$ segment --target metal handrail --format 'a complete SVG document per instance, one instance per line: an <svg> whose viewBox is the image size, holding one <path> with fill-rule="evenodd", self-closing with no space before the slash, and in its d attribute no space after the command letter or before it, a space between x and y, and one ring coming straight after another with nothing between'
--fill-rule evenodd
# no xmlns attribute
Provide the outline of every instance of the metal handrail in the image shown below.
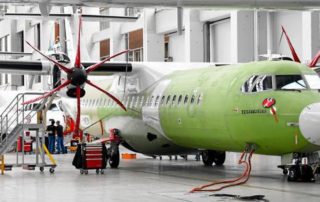
<svg viewBox="0 0 320 202"><path fill-rule="evenodd" d="M0 116L0 146L1 146L7 143L9 137L11 132L15 129L15 127L21 124L25 124L25 120L29 115L31 119L36 115L38 111L42 109L46 101L46 99L37 104L39 104L39 108L36 110L31 109L30 113L25 113L25 105L21 105L25 100L25 96L28 95L42 95L45 93L30 92L26 92L24 93L20 93L16 95L13 99L7 106Z"/></svg>

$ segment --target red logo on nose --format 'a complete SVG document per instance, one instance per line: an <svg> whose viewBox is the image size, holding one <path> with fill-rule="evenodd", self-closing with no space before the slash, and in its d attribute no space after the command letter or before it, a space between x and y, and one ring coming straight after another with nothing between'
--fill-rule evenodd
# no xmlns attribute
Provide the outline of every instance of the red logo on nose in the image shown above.
<svg viewBox="0 0 320 202"><path fill-rule="evenodd" d="M266 108L270 108L276 104L276 100L273 98L266 98L262 103L263 107Z"/></svg>

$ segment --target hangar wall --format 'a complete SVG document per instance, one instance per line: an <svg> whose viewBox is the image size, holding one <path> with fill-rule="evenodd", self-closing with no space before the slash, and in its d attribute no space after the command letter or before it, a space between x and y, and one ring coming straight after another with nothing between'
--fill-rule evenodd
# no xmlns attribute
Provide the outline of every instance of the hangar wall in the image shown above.
<svg viewBox="0 0 320 202"><path fill-rule="evenodd" d="M103 24L99 22L84 22L82 34L83 47L86 47L87 55L82 57L91 60L98 60L100 56L100 42L108 40L110 50L105 52L113 54L127 48L130 40L143 40L143 46L132 51L129 60L181 62L199 62L236 63L264 59L259 55L269 53L277 53L290 56L289 48L284 38L279 44L281 33L281 24L285 27L302 61L307 62L320 50L319 11L264 11L212 10L184 9L182 13L182 32L178 34L178 14L177 9L157 9L147 8L143 9L119 8L102 9L98 8L84 8L83 13L91 14L106 13L113 15L139 14L140 18L135 22L112 22ZM40 47L42 51L48 51L55 43L55 22L48 20L6 20L0 21L0 27L7 29L0 29L0 37L1 51L21 51L33 54L21 57L14 57L6 55L0 55L1 59L35 60L40 58L38 54L33 53L31 48L26 45L25 40L37 45L37 30L40 26ZM10 76L4 74L0 75L0 89L14 89L27 88L30 77L26 76L23 83L21 83L21 76ZM40 11L37 7L25 7L9 6L7 12L29 12L36 13ZM128 33L142 29L142 39L128 38ZM43 76L41 82L36 83L33 87L37 89L45 89L48 78ZM54 6L51 13L72 12L72 7L67 7L63 9ZM70 46L76 38L71 39L67 39L69 46L69 54L72 59L73 52ZM114 61L123 61L127 59L125 55L114 59ZM73 31L72 36L77 29L69 27L69 31ZM24 43L19 44L23 35ZM66 22L66 31L69 23Z"/></svg>

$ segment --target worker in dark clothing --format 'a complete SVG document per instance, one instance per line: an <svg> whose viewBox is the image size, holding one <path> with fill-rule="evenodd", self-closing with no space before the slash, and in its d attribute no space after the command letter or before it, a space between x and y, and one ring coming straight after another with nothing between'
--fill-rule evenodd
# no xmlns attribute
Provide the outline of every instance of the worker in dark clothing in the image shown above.
<svg viewBox="0 0 320 202"><path fill-rule="evenodd" d="M63 127L64 126L60 125L60 121L57 121L56 124L57 124L56 128L57 138L57 151L58 155L61 151L61 153L66 153L64 145L63 134Z"/></svg>
<svg viewBox="0 0 320 202"><path fill-rule="evenodd" d="M54 124L56 122L52 119L50 119L51 123L52 124L47 126L47 131L49 139L49 147L48 149L51 154L53 154L55 149L55 138L56 128Z"/></svg>

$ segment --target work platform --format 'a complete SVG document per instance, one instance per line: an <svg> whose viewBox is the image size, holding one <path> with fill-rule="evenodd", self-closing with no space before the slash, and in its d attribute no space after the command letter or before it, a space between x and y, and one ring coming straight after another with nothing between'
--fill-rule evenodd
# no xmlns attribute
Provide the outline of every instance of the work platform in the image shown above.
<svg viewBox="0 0 320 202"><path fill-rule="evenodd" d="M195 186L203 184L213 180L224 178L231 178L239 176L243 169L237 165L240 153L227 153L226 164L221 167L204 167L201 162L194 160L195 156L188 156L188 161L180 158L176 161L164 156L162 161L138 154L136 160L121 160L119 169L110 169L109 164L104 175L98 175L90 171L88 175L82 175L71 164L74 154L54 155L59 165L57 172L53 175L48 172L43 173L39 172L21 171L21 169L15 169L11 172L7 172L2 177L0 174L0 201L44 201L49 202L66 201L70 202L75 201L79 202L96 201L106 201L110 202L115 201L119 202L124 201L139 202L143 201L170 202L193 201L201 202L212 201L239 201L230 198L216 197L210 196L211 193L197 193L191 194L187 192ZM287 182L287 179L277 167L280 162L280 157L254 155L252 176L247 184L237 187L233 187L216 193L243 195L265 195L265 198L272 202L285 201L299 201L318 202L320 197L319 189L320 187L319 176L317 183L299 183ZM7 153L6 157L7 161L15 161L15 156ZM26 159L34 159L34 155L26 155ZM119 148L122 153L129 151Z"/></svg>

